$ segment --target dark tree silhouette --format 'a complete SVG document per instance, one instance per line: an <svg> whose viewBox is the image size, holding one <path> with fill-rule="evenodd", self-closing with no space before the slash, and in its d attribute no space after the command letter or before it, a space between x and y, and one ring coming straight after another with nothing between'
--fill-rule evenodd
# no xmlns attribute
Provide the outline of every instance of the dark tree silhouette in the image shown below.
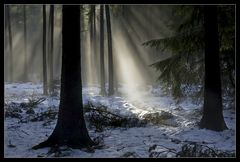
<svg viewBox="0 0 240 162"><path fill-rule="evenodd" d="M223 116L223 112L221 90L221 78L220 73L219 50L218 26L217 13L217 6L215 5L207 5L205 6L204 7L204 17L205 39L205 80L204 95L204 99L203 116L200 123L200 128L204 128L216 131L221 131L225 129L227 129Z"/></svg>
<svg viewBox="0 0 240 162"><path fill-rule="evenodd" d="M13 52L12 41L12 37L11 22L10 9L8 5L6 5L6 25L8 30L9 50L9 58L10 62L9 60L10 67L9 65L10 69L9 76L10 76L9 79L11 81L13 81Z"/></svg>
<svg viewBox="0 0 240 162"><path fill-rule="evenodd" d="M108 95L110 96L114 94L114 79L113 81L114 77L113 71L114 72L113 62L112 45L112 38L111 23L110 16L109 5L107 5L105 6L106 18L107 28L108 44L108 61L109 77L109 82Z"/></svg>
<svg viewBox="0 0 240 162"><path fill-rule="evenodd" d="M105 76L104 61L104 5L100 5L100 69L101 85L101 89L100 94L102 95L106 95L105 86Z"/></svg>
<svg viewBox="0 0 240 162"><path fill-rule="evenodd" d="M54 5L50 5L49 23L49 50L48 57L49 73L49 93L52 94L54 90L53 83L54 78L53 77L53 58L54 52L53 54L54 46Z"/></svg>
<svg viewBox="0 0 240 162"><path fill-rule="evenodd" d="M46 7L47 6L43 5L43 43L42 41L43 45L43 93L44 95L48 95L47 84L47 60L46 45L46 37L47 39L46 34Z"/></svg>
<svg viewBox="0 0 240 162"><path fill-rule="evenodd" d="M96 37L96 7L94 4L93 7L94 5L93 10L93 39L94 37L93 41L94 47L93 45L94 49L95 55L97 51L96 48L97 50Z"/></svg>
<svg viewBox="0 0 240 162"><path fill-rule="evenodd" d="M97 55L96 38L96 16L95 18L96 12L95 14L96 10L96 6L95 5L91 5L90 10L90 19L89 17L90 23L89 21L90 25L90 50L91 58L91 62L90 66L94 68L92 76L97 76L97 71L95 70L96 66Z"/></svg>
<svg viewBox="0 0 240 162"><path fill-rule="evenodd" d="M26 7L24 4L23 9L23 17L24 21L23 19L24 24L23 22L24 26L24 73L23 78L24 76L23 80L25 81L28 80L28 67L27 63L28 65L27 58L27 29L26 25L27 27L26 12Z"/></svg>
<svg viewBox="0 0 240 162"><path fill-rule="evenodd" d="M58 119L57 124L53 132L47 140L33 147L33 149L36 149L49 146L57 146L66 145L73 148L78 148L87 147L91 146L95 144L90 138L86 127L83 114L82 93L81 69L80 36L80 6L76 5L63 5L62 12L62 62L61 85L60 104L59 108Z"/></svg>
<svg viewBox="0 0 240 162"><path fill-rule="evenodd" d="M95 42L96 37L96 33L95 20L95 5L91 5L90 16L91 14L90 21L90 34L91 50L91 55L94 55L96 50L95 47L96 40Z"/></svg>

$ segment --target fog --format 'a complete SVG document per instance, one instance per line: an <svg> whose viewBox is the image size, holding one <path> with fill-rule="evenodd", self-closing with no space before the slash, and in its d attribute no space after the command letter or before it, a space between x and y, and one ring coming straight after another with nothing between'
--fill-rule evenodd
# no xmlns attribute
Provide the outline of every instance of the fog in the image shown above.
<svg viewBox="0 0 240 162"><path fill-rule="evenodd" d="M156 80L159 75L150 65L159 60L164 58L170 55L142 45L146 41L153 39L165 37L171 33L168 26L171 21L171 15L172 13L171 6L163 5L128 5L124 6L114 6L122 9L114 11L113 7L110 8L112 35L114 78L114 82L118 87L124 84L128 87L129 95L136 95L136 91L141 85L158 84ZM26 5L26 23L27 47L25 56L24 50L23 5L10 5L10 14L13 45L12 61L9 56L9 36L5 27L4 80L10 82L19 82L23 81L42 82L43 78L43 68L42 43L43 38L42 34L43 30L42 5ZM87 13L89 10L89 5L84 5L84 12L82 13L81 22L82 27L81 36L82 80L84 86L100 86L100 44L99 31L100 33L99 5L96 5L96 46L91 46L89 17ZM54 14L54 56L53 67L55 80L60 80L61 68L61 21L61 5L54 5L55 9ZM104 13L104 45L105 74L106 88L108 84L108 49L106 23L106 18ZM49 12L49 5L47 5L47 21L47 32L48 34ZM13 76L12 81L10 76L11 66L13 69ZM26 69L27 76L24 76L25 65Z"/></svg>
<svg viewBox="0 0 240 162"><path fill-rule="evenodd" d="M25 81L42 82L42 65L43 67L42 58L42 28L43 24L42 13L42 5L26 5L26 48L26 56L24 50L24 39L23 10L23 5L9 5L10 7L11 26L12 34L12 43L13 47L12 52L13 57L12 58L12 66L10 63L11 61L9 57L9 37L5 27L5 40L4 44L5 48L4 61L4 77L5 81L10 81L10 66L14 67L13 68L13 82ZM61 6L55 4L55 8L54 33L54 75L56 79L60 77L61 63ZM27 78L23 78L24 76L24 66L28 66L27 67ZM47 24L48 26L49 21L47 16ZM47 14L48 16L49 9L47 8ZM25 55L26 57L26 65L25 65Z"/></svg>

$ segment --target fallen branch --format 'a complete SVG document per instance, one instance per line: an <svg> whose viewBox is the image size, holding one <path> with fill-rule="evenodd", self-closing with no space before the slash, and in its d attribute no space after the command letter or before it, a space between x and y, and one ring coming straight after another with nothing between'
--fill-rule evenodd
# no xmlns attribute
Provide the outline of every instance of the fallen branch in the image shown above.
<svg viewBox="0 0 240 162"><path fill-rule="evenodd" d="M166 147L166 146L158 144L159 145L155 144L153 146L149 147L148 153L149 151L149 154L150 152L149 157L158 157L163 153L173 153L177 155L177 151L175 149ZM156 150L157 146L163 147L165 150L162 151L158 151Z"/></svg>
<svg viewBox="0 0 240 162"><path fill-rule="evenodd" d="M191 142L193 143L188 143L183 145L181 149L182 150L177 153L176 157L235 157L235 153L233 152L228 152L219 150L215 150L215 149L210 147L206 145L200 144L197 142Z"/></svg>
<svg viewBox="0 0 240 162"><path fill-rule="evenodd" d="M96 128L96 131L103 131L103 127L104 128L108 126L117 127L127 127L144 125L144 122L139 119L136 117L123 117L113 113L107 110L107 107L102 105L95 107L92 103L88 102L88 104L84 106L84 111L85 119L89 121L90 124Z"/></svg>

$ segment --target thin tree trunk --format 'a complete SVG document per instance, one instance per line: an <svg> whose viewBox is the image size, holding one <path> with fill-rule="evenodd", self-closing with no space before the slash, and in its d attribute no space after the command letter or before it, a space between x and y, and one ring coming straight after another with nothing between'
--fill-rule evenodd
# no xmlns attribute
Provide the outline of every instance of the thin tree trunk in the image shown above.
<svg viewBox="0 0 240 162"><path fill-rule="evenodd" d="M90 57L91 65L89 65L93 68L91 69L92 75L93 77L97 76L96 65L96 56L97 58L96 51L97 51L96 48L96 28L95 24L96 26L95 19L95 5L91 5L90 12ZM94 84L94 80L92 80L93 82Z"/></svg>
<svg viewBox="0 0 240 162"><path fill-rule="evenodd" d="M82 76L82 85L85 86L86 84L86 65L85 61L86 59L86 55L84 55L86 52L85 42L83 41L82 40L85 40L86 39L85 28L85 24L84 20L85 18L84 14L81 14L81 22L80 20L81 24L80 25L82 29L85 32L82 32L81 36L81 43L80 41L81 45L81 53L83 53L83 55L81 55L82 59L80 60L82 60L81 64L82 64L81 72ZM79 6L82 8L79 10L84 10L84 7L83 6Z"/></svg>
<svg viewBox="0 0 240 162"><path fill-rule="evenodd" d="M96 72L94 66L95 68L95 52L96 50L94 48L94 30L93 21L93 17L94 5L91 5L90 8L90 23L89 21L90 25L90 67L92 68L88 69L92 71L89 71L91 76L93 77L96 76ZM92 81L93 78L90 79L91 83L89 84L93 83L93 79Z"/></svg>
<svg viewBox="0 0 240 162"><path fill-rule="evenodd" d="M97 50L96 43L96 7L94 4L93 7L94 5L93 10L93 41L94 47L93 45L94 49L94 53L96 57L96 50L97 52L96 48Z"/></svg>
<svg viewBox="0 0 240 162"><path fill-rule="evenodd" d="M105 86L105 76L104 61L104 5L100 5L100 69L101 85L101 89L100 94L102 95L106 95Z"/></svg>
<svg viewBox="0 0 240 162"><path fill-rule="evenodd" d="M8 63L7 65L8 57L8 42L7 44L8 40L8 36L7 32L8 34L8 28L7 30L8 24L7 24L8 22L6 14L7 16L6 6L4 9L5 14L4 12L4 14L5 18L4 16L4 81L8 81Z"/></svg>
<svg viewBox="0 0 240 162"><path fill-rule="evenodd" d="M96 32L96 5L92 5L94 6L93 9L93 44L94 60L94 68L93 66L94 70L94 77L95 75L94 79L96 79L92 82L94 83L95 80L97 84L97 79L98 81L97 77L98 73L97 69L98 70L97 66L96 66L98 62L97 61L99 56L98 53L97 47L97 43L96 39L97 41Z"/></svg>
<svg viewBox="0 0 240 162"><path fill-rule="evenodd" d="M24 73L23 78L24 76L23 80L25 81L28 80L28 73L27 58L27 31L26 24L27 26L26 20L27 22L26 17L26 7L24 4L23 8L23 12L24 24Z"/></svg>
<svg viewBox="0 0 240 162"><path fill-rule="evenodd" d="M52 94L54 90L53 87L53 58L54 52L53 54L54 46L54 5L50 5L49 23L49 35L50 39L49 40L49 51L48 56L49 60L48 58L49 63L48 61L49 69L49 90L50 94Z"/></svg>
<svg viewBox="0 0 240 162"><path fill-rule="evenodd" d="M32 148L36 149L44 147L59 145L57 146L66 145L73 148L78 148L87 147L91 146L95 144L90 138L86 127L83 114L82 93L81 70L80 33L80 10L79 5L63 5L62 12L62 35L63 33L62 42L63 47L62 62L61 87L60 102L57 124L53 132L47 140Z"/></svg>
<svg viewBox="0 0 240 162"><path fill-rule="evenodd" d="M46 7L47 6L43 5L43 93L44 95L48 95L47 84L47 60L46 45Z"/></svg>
<svg viewBox="0 0 240 162"><path fill-rule="evenodd" d="M203 116L200 123L200 128L204 128L216 131L221 131L228 128L227 127L223 117L223 111L221 91L221 79L220 72L219 49L218 27L217 16L217 6L215 5L207 5L205 6L204 7L204 16L205 38L205 78L204 95L204 99Z"/></svg>
<svg viewBox="0 0 240 162"><path fill-rule="evenodd" d="M111 23L110 16L109 5L107 5L105 6L106 18L107 28L108 44L108 61L109 77L109 82L108 95L110 96L114 94L114 79L113 81L114 76L113 71L114 71L113 62L112 45L112 40Z"/></svg>
<svg viewBox="0 0 240 162"><path fill-rule="evenodd" d="M94 5L91 5L90 14L91 15L90 20L90 45L91 49L90 47L91 52L91 56L93 56L94 52L94 30L93 21L93 17Z"/></svg>
<svg viewBox="0 0 240 162"><path fill-rule="evenodd" d="M7 21L7 25L9 42L9 61L10 67L9 65L10 70L9 79L12 83L13 79L13 54L12 41L12 37L11 22L10 9L8 5L6 5L6 13L7 19L6 17Z"/></svg>

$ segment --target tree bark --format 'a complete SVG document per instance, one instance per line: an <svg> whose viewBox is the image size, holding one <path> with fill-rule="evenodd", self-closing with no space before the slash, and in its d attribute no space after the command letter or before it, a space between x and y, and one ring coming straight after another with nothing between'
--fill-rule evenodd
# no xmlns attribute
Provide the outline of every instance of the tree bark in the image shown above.
<svg viewBox="0 0 240 162"><path fill-rule="evenodd" d="M49 93L52 94L54 90L53 87L53 58L54 52L53 54L54 46L54 5L50 5L49 23L49 38L50 36L49 43L49 51L48 56L49 64L48 62L49 68Z"/></svg>
<svg viewBox="0 0 240 162"><path fill-rule="evenodd" d="M225 129L227 129L223 116L223 111L221 91L221 79L220 72L219 49L218 27L217 14L217 6L215 5L205 5L204 8L204 16L205 38L205 78L204 95L204 99L203 116L200 122L200 128L204 128L216 131L221 131Z"/></svg>
<svg viewBox="0 0 240 162"><path fill-rule="evenodd" d="M93 13L95 9L94 10L94 5L91 5L90 12L90 16L91 14L90 19L90 45L91 49L90 47L91 52L91 56L93 56L94 52L94 33L93 18L94 18Z"/></svg>
<svg viewBox="0 0 240 162"><path fill-rule="evenodd" d="M105 86L105 75L104 60L104 6L102 5L100 5L100 69L101 85L101 89L100 94L102 95L106 95Z"/></svg>
<svg viewBox="0 0 240 162"><path fill-rule="evenodd" d="M26 20L27 22L26 17L26 7L24 4L23 8L23 12L24 24L24 73L23 77L24 76L23 80L25 81L28 80L28 67L27 63L28 65L27 58L27 30L26 26L27 24Z"/></svg>
<svg viewBox="0 0 240 162"><path fill-rule="evenodd" d="M95 13L95 5L91 5L91 43L93 48L92 49L92 53L95 54L96 48L95 50L96 44L95 46L96 42L96 39L95 41L96 37L96 28Z"/></svg>
<svg viewBox="0 0 240 162"><path fill-rule="evenodd" d="M10 70L9 79L12 83L13 79L13 52L12 41L12 37L11 22L10 9L8 5L6 5L6 13L7 27L8 31L9 45L9 64L10 64L9 68Z"/></svg>
<svg viewBox="0 0 240 162"><path fill-rule="evenodd" d="M113 78L114 80L113 71L114 71L113 62L112 45L112 38L111 23L110 16L109 5L107 5L105 6L106 18L107 28L108 44L108 62L109 76L109 80L108 95L110 96L114 94L114 82Z"/></svg>
<svg viewBox="0 0 240 162"><path fill-rule="evenodd" d="M96 50L97 52L96 48L97 50L96 41L96 7L94 4L93 7L94 5L93 10L93 41L94 47L93 45L94 48L94 52L96 57Z"/></svg>
<svg viewBox="0 0 240 162"><path fill-rule="evenodd" d="M87 77L86 72L87 71L86 68L86 55L83 55L86 53L86 49L85 42L83 41L82 40L87 40L86 39L86 35L85 28L86 30L85 23L85 15L83 14L81 14L80 22L81 22L80 26L81 26L83 32L81 32L81 48L81 53L85 53L82 55L81 56L82 60L81 64L82 62L81 67L82 65L81 71L82 81L82 85L85 86L87 81L86 78ZM79 6L82 8L80 9L81 11L85 9L83 6Z"/></svg>
<svg viewBox="0 0 240 162"><path fill-rule="evenodd" d="M49 146L62 145L66 145L73 148L78 148L87 147L91 146L95 144L90 138L86 127L83 114L82 93L81 68L80 35L80 5L63 5L62 12L62 44L63 48L62 51L62 63L61 84L60 103L57 124L53 132L48 139L44 142L38 145L33 147L33 149L36 149Z"/></svg>
<svg viewBox="0 0 240 162"><path fill-rule="evenodd" d="M90 8L90 15L89 20L90 18L89 24L90 22L90 60L91 74L92 76L96 76L97 75L97 71L95 70L96 64L95 59L96 61L96 55L95 51L96 53L95 45L96 41L95 43L94 27L94 19L95 5L91 5ZM93 80L91 80L92 82L93 84Z"/></svg>
<svg viewBox="0 0 240 162"><path fill-rule="evenodd" d="M46 7L47 6L43 5L43 93L44 95L48 95L47 84L47 60L46 45Z"/></svg>

